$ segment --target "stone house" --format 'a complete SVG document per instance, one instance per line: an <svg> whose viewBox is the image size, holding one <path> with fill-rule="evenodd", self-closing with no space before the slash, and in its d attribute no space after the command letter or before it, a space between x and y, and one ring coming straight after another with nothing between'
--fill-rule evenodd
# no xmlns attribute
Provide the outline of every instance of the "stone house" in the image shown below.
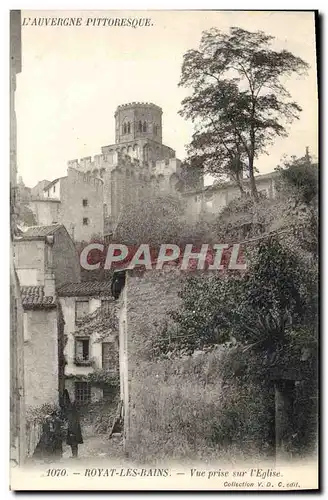
<svg viewBox="0 0 328 500"><path fill-rule="evenodd" d="M63 321L60 308L56 296L54 275L49 275L43 285L31 286L21 286L21 292L23 308L22 320L23 318L24 342L23 350L24 358L24 376L26 419L26 443L25 450L27 458L32 456L41 434L41 424L33 419L33 414L43 412L44 405L57 406L64 388L64 360L62 355L64 343Z"/></svg>
<svg viewBox="0 0 328 500"><path fill-rule="evenodd" d="M223 183L215 183L207 187L197 190L187 191L183 193L183 197L186 201L187 206L186 211L191 222L196 222L202 215L211 214L217 214L230 202L234 199L240 197L240 191L236 183L232 181L228 181ZM276 195L276 180L278 176L278 172L269 172L271 173L255 176L256 183L259 195L272 200ZM243 185L246 193L250 191L249 181L244 178Z"/></svg>
<svg viewBox="0 0 328 500"><path fill-rule="evenodd" d="M58 403L59 380L59 353L57 305L54 278L51 282L48 278L45 286L21 286L21 290L24 314L24 355L25 401L27 407L38 407L44 404L54 404Z"/></svg>
<svg viewBox="0 0 328 500"><path fill-rule="evenodd" d="M118 338L116 326L116 314L115 314L110 281L87 281L79 283L67 283L58 288L58 293L65 323L65 348L64 353L66 361L65 372L65 387L70 394L71 399L81 404L102 400L111 397L108 388L102 377L105 373L115 375L118 368Z"/></svg>
<svg viewBox="0 0 328 500"><path fill-rule="evenodd" d="M138 380L138 365L143 357L143 347L145 339L152 334L152 329L167 317L168 311L177 306L179 302L178 292L182 284L184 275L176 267L167 266L160 270L143 270L139 269L118 271L114 273L112 284L112 293L117 302L117 312L119 323L119 359L120 381L120 396L122 404L122 416L124 424L123 439L124 449L127 455L135 437L136 423L139 403L137 393L137 386L142 386L142 380Z"/></svg>
<svg viewBox="0 0 328 500"><path fill-rule="evenodd" d="M104 231L103 185L103 180L96 178L92 178L84 174L73 168L68 168L66 176L58 178L49 183L42 181L31 189L31 197L29 203L29 208L31 209L38 224L42 225L61 224L65 226L73 241L88 241L95 236L102 236ZM44 185L43 189L41 189L42 182Z"/></svg>
<svg viewBox="0 0 328 500"><path fill-rule="evenodd" d="M58 404L60 396L64 388L64 360L63 356L64 342L64 324L59 301L57 300L56 287L68 279L80 280L80 267L77 253L73 242L64 226L58 225L38 226L31 227L17 235L14 240L14 259L20 286L22 301L23 342L22 353L24 360L24 401L28 417L30 411L34 411L46 404ZM31 456L37 443L38 432L27 419L28 429L26 436L26 454Z"/></svg>
<svg viewBox="0 0 328 500"><path fill-rule="evenodd" d="M34 226L30 227L25 231L20 233L15 239L14 245L15 249L15 264L21 286L31 286L44 285L48 278L51 280L54 273L56 287L68 281L80 281L80 267L78 254L71 238L63 225L56 224L47 226Z"/></svg>
<svg viewBox="0 0 328 500"><path fill-rule="evenodd" d="M50 183L50 181L45 179L43 180L38 182L30 191L30 198L34 198L32 199L39 198L43 198L44 196L44 190Z"/></svg>

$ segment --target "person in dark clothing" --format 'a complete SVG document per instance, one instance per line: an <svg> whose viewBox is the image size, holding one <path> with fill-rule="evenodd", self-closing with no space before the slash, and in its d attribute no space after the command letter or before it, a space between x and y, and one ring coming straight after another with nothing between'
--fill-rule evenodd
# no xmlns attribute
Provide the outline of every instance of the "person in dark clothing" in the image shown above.
<svg viewBox="0 0 328 500"><path fill-rule="evenodd" d="M67 441L66 439L67 444L71 446L73 458L78 456L78 445L83 443L82 433L81 428L79 414L75 404L73 402L67 412L68 427L67 436Z"/></svg>
<svg viewBox="0 0 328 500"><path fill-rule="evenodd" d="M42 431L40 439L38 444L34 452L33 457L47 460L58 459L62 458L63 449L62 445L63 437L63 430L62 425L63 423L59 412L55 411L46 417L42 427Z"/></svg>
<svg viewBox="0 0 328 500"><path fill-rule="evenodd" d="M63 400L63 409L65 417L67 424L67 434L66 443L71 447L72 453L72 457L76 458L78 455L78 445L83 443L83 439L82 434L79 414L78 409L75 403L71 403L68 392L69 391L65 390Z"/></svg>

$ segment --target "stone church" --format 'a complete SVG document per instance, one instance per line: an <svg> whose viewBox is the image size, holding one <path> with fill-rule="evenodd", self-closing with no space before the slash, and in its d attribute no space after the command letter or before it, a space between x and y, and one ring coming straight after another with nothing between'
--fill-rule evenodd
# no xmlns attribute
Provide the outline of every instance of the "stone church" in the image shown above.
<svg viewBox="0 0 328 500"><path fill-rule="evenodd" d="M122 212L127 205L143 197L160 192L176 192L181 172L181 161L177 159L174 150L162 143L162 109L157 105L150 103L133 102L128 104L119 105L115 113L115 144L108 145L101 148L101 153L92 158L86 157L79 160L75 159L68 162L68 167L74 168L87 176L101 178L103 182L104 212L108 233L115 227Z"/></svg>

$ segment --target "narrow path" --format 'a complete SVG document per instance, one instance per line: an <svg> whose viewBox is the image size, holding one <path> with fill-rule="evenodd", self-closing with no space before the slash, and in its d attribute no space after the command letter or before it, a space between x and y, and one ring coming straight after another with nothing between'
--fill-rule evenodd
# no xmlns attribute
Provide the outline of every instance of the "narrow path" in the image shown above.
<svg viewBox="0 0 328 500"><path fill-rule="evenodd" d="M97 434L99 435L88 436L84 438L84 443L81 445L79 445L79 458L84 460L85 459L91 460L94 458L110 458L117 457L118 459L124 456L122 445L122 439L113 438L108 440L108 434ZM71 455L71 449L68 445L64 445L63 459L68 459Z"/></svg>
<svg viewBox="0 0 328 500"><path fill-rule="evenodd" d="M73 466L82 467L86 466L90 467L94 467L98 466L107 467L115 465L123 465L126 461L123 450L122 442L122 438L116 438L108 439L108 434L100 434L96 435L88 435L83 437L84 441L83 445L79 445L78 458L71 458L71 449L68 445L64 444L63 449L63 458L52 461L45 461L30 459L26 465L30 467L50 466L59 468L66 467L72 468Z"/></svg>

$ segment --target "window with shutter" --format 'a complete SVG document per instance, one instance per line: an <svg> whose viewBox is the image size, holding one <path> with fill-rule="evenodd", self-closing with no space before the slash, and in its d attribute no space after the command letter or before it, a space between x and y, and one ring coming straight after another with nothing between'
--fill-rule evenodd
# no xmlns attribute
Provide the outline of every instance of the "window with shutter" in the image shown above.
<svg viewBox="0 0 328 500"><path fill-rule="evenodd" d="M88 338L79 338L75 339L75 363L78 364L83 364L90 361L90 339Z"/></svg>
<svg viewBox="0 0 328 500"><path fill-rule="evenodd" d="M101 301L101 306L104 313L108 313L110 311L111 305L111 301L106 299L102 300Z"/></svg>
<svg viewBox="0 0 328 500"><path fill-rule="evenodd" d="M111 358L111 344L107 342L103 342L105 343L102 343L102 368L106 370L109 370L111 367L110 356Z"/></svg>

